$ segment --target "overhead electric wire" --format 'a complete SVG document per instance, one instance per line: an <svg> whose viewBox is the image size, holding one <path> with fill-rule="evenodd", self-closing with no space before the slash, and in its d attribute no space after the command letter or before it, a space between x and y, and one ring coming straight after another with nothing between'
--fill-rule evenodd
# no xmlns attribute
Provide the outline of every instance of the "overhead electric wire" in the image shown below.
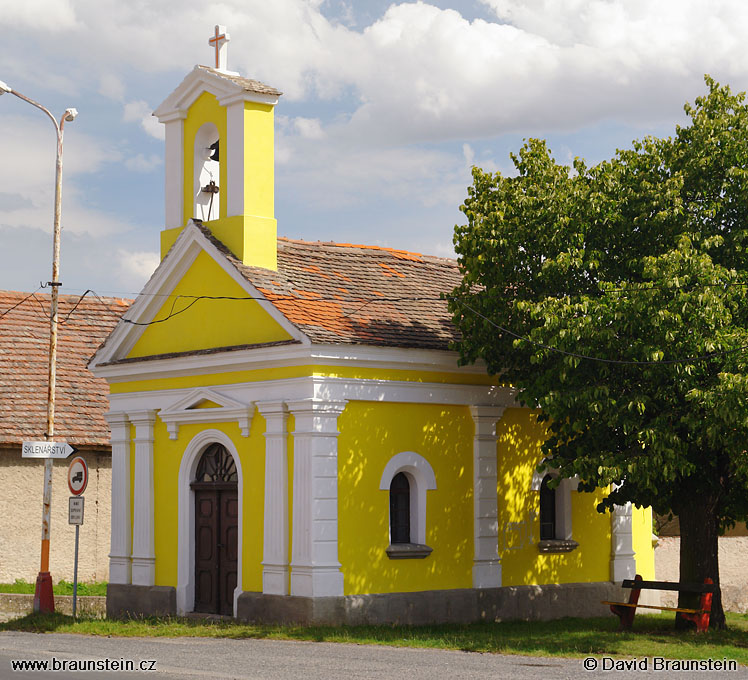
<svg viewBox="0 0 748 680"><path fill-rule="evenodd" d="M35 295L40 289L41 291L42 285L33 292L29 294L23 299L7 309L0 314L0 320L10 312L18 307L31 298L35 296Z"/></svg>
<svg viewBox="0 0 748 680"><path fill-rule="evenodd" d="M748 345L742 345L737 348L685 358L654 360L609 359L560 349L534 340L500 325L471 306L460 297L454 296L425 297L421 296L393 297L378 296L365 301L355 309L340 315L344 317L353 316L369 305L379 302L430 301L440 301L453 300L501 332L545 350L583 360L616 365L668 365L694 363L742 352L748 350ZM166 298L173 297L172 306L167 316L146 322L141 322L123 317L119 318L124 323L144 327L166 322L188 310L200 300L216 301L220 300L233 301L253 301L275 303L265 296L230 296L186 295L180 294L175 296L169 295L161 295ZM109 305L93 290L87 289L79 298L60 323L66 323L89 293L94 295L98 301L110 309ZM0 319L32 297L41 305L41 301L35 297L36 291L0 314ZM174 311L176 305L180 299L188 299L192 300L184 308ZM341 296L323 297L315 298L314 301L341 301ZM48 319L46 312L42 305L42 310ZM151 294L154 298L160 294ZM361 298L357 298L357 302L362 302Z"/></svg>

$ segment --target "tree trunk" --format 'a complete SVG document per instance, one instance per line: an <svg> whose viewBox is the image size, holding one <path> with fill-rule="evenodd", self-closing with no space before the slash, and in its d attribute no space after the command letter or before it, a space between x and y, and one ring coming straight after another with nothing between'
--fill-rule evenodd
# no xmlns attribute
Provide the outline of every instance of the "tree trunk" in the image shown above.
<svg viewBox="0 0 748 680"><path fill-rule="evenodd" d="M680 525L680 582L702 583L706 577L711 578L718 587L713 597L710 620L710 629L725 629L726 625L719 586L718 535L718 522L715 499L702 495L694 494L678 510ZM698 608L700 595L680 592L678 606L684 608ZM682 630L692 628L694 624L676 614L676 629Z"/></svg>

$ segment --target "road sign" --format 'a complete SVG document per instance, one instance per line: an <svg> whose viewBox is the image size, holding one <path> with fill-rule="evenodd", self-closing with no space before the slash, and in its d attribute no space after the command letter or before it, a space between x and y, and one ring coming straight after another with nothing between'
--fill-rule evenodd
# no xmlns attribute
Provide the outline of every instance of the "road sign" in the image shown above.
<svg viewBox="0 0 748 680"><path fill-rule="evenodd" d="M63 459L68 457L78 450L66 442L36 441L23 442L22 449L22 458L40 458L44 459L48 458L59 459Z"/></svg>
<svg viewBox="0 0 748 680"><path fill-rule="evenodd" d="M71 493L75 496L80 496L85 491L88 480L88 469L85 461L82 457L78 456L71 461L68 470L68 485Z"/></svg>
<svg viewBox="0 0 748 680"><path fill-rule="evenodd" d="M82 525L84 517L84 497L80 496L71 496L69 499L69 519L68 521L70 525Z"/></svg>

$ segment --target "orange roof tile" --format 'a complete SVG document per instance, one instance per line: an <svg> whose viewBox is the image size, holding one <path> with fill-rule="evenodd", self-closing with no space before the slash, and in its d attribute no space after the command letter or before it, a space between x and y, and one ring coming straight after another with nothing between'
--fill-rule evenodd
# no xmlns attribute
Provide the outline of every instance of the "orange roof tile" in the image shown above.
<svg viewBox="0 0 748 680"><path fill-rule="evenodd" d="M128 308L131 300L85 297L79 304L79 296L61 295L59 299L59 320L56 382L55 437L79 447L109 448L109 429L103 415L108 409L108 388L105 380L94 377L86 368L90 358ZM16 444L25 440L43 439L46 429L46 408L48 377L49 321L50 295L0 291L0 444Z"/></svg>
<svg viewBox="0 0 748 680"><path fill-rule="evenodd" d="M439 298L440 293L452 291L462 281L457 261L382 247L305 241L285 238L278 238L278 272L244 265L202 224L202 231L247 280L260 290L282 313L314 342L336 344L359 344L436 349L447 349L458 336L445 301ZM346 281L346 288L335 287L324 275L333 275Z"/></svg>

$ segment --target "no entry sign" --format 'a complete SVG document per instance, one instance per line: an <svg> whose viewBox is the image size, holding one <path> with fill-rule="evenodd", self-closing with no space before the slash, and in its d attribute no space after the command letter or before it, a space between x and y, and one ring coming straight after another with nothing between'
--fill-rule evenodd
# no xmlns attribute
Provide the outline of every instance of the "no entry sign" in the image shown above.
<svg viewBox="0 0 748 680"><path fill-rule="evenodd" d="M85 461L82 457L77 456L70 463L68 471L68 484L71 494L77 496L82 495L86 488L88 480L88 469Z"/></svg>

